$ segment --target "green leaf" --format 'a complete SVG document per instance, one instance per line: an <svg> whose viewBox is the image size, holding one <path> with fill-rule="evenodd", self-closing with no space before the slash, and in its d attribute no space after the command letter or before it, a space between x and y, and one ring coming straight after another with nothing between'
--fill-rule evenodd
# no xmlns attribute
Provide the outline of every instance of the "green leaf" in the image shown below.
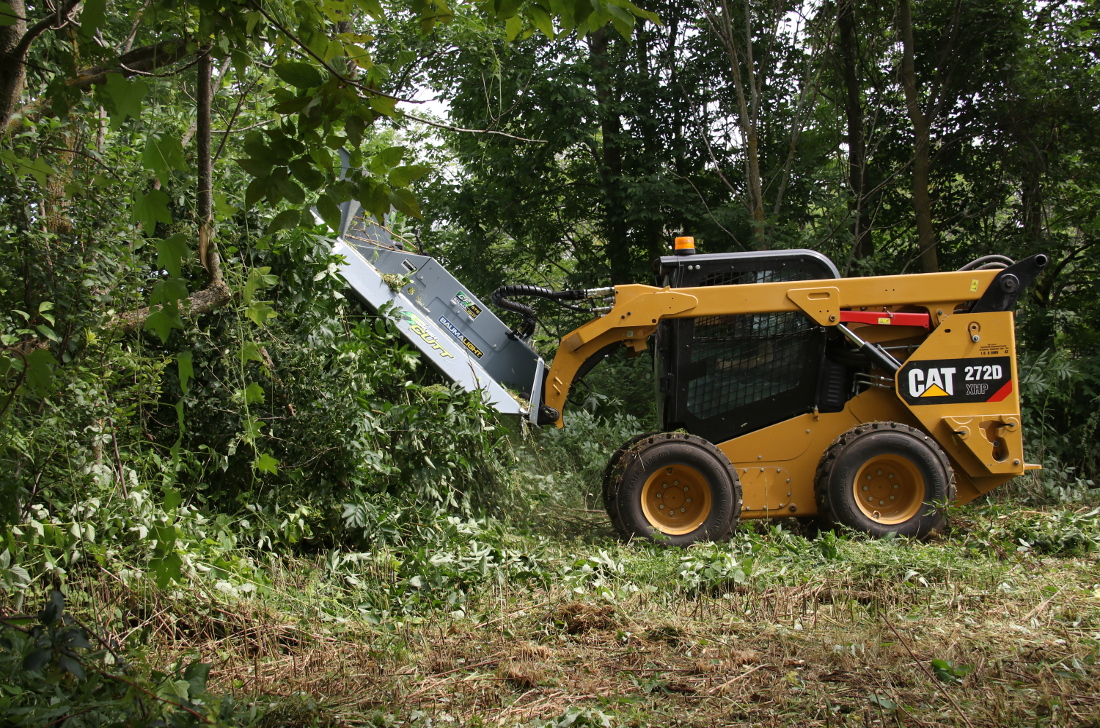
<svg viewBox="0 0 1100 728"><path fill-rule="evenodd" d="M253 300L246 310L246 315L257 325L265 325L267 321L277 316L277 311L271 306L269 301Z"/></svg>
<svg viewBox="0 0 1100 728"><path fill-rule="evenodd" d="M167 186L170 179L170 171L175 170L183 172L189 171L180 141L173 137L165 136L158 139L151 136L147 139L142 158L143 165L157 176L163 185Z"/></svg>
<svg viewBox="0 0 1100 728"><path fill-rule="evenodd" d="M178 507L182 500L180 491L177 489L165 487L164 490L164 510L169 511L173 510Z"/></svg>
<svg viewBox="0 0 1100 728"><path fill-rule="evenodd" d="M233 48L230 52L231 63L239 79L243 79L246 75L248 70L252 64L252 60L248 53L238 48Z"/></svg>
<svg viewBox="0 0 1100 728"><path fill-rule="evenodd" d="M289 178L289 174L287 168L278 168L273 173L271 178L274 183L276 190L289 202L296 205L304 202L305 198L304 190L295 182Z"/></svg>
<svg viewBox="0 0 1100 728"><path fill-rule="evenodd" d="M148 92L148 84L140 79L128 80L120 74L114 73L107 74L106 93L113 103L113 110L111 114L111 128L117 130L126 119L131 117L136 119L140 117L142 99Z"/></svg>
<svg viewBox="0 0 1100 728"><path fill-rule="evenodd" d="M194 375L193 362L193 354L191 350L181 351L177 356L179 378L181 389L185 395L189 392L189 382Z"/></svg>
<svg viewBox="0 0 1100 728"><path fill-rule="evenodd" d="M541 5L531 5L528 9L529 16L534 26L549 39L553 40L556 36L554 29L553 22L549 11Z"/></svg>
<svg viewBox="0 0 1100 728"><path fill-rule="evenodd" d="M53 330L47 326L43 325L38 325L34 328L45 338L56 343L60 342L59 338Z"/></svg>
<svg viewBox="0 0 1100 728"><path fill-rule="evenodd" d="M409 190L405 188L391 190L390 200L393 207L404 214L421 219L423 218L415 195Z"/></svg>
<svg viewBox="0 0 1100 728"><path fill-rule="evenodd" d="M380 223L383 222L384 216L390 212L392 206L391 193L389 186L383 183L378 183L371 180L369 196L359 201L365 208L370 211Z"/></svg>
<svg viewBox="0 0 1100 728"><path fill-rule="evenodd" d="M608 5L607 8L611 15L611 22L620 35L629 40L633 32L635 21L635 16L623 8L613 5Z"/></svg>
<svg viewBox="0 0 1100 728"><path fill-rule="evenodd" d="M399 164L401 160L407 152L407 148L403 146L394 146L383 149L374 156L381 162L385 169L389 169L394 167Z"/></svg>
<svg viewBox="0 0 1100 728"><path fill-rule="evenodd" d="M174 525L160 525L154 527L154 535L160 555L166 554L173 549L178 536L177 531Z"/></svg>
<svg viewBox="0 0 1100 728"><path fill-rule="evenodd" d="M74 676L78 680L85 680L84 667L78 662L64 653L61 657L57 658L57 667Z"/></svg>
<svg viewBox="0 0 1100 728"><path fill-rule="evenodd" d="M339 230L340 223L342 216L339 208L335 201L326 193L318 197L316 206L318 212L327 225L335 231Z"/></svg>
<svg viewBox="0 0 1100 728"><path fill-rule="evenodd" d="M498 19L506 20L516 16L522 4L522 0L497 0L496 4L497 8L496 15Z"/></svg>
<svg viewBox="0 0 1100 728"><path fill-rule="evenodd" d="M380 21L385 19L385 13L379 0L352 0L356 5L373 18Z"/></svg>
<svg viewBox="0 0 1100 728"><path fill-rule="evenodd" d="M241 158L236 160L238 165L251 176L257 178L264 177L270 174L272 167L271 163L253 158Z"/></svg>
<svg viewBox="0 0 1100 728"><path fill-rule="evenodd" d="M415 164L393 168L389 173L388 178L389 184L393 187L406 187L413 181L425 175L431 169L428 165Z"/></svg>
<svg viewBox="0 0 1100 728"><path fill-rule="evenodd" d="M267 235L278 231L291 228L297 225L301 215L300 211L295 208L290 210L285 210L277 215L268 226L266 230Z"/></svg>
<svg viewBox="0 0 1100 728"><path fill-rule="evenodd" d="M246 189L245 196L245 204L246 208L250 207L268 195L269 188L272 186L272 181L270 176L258 177L251 182Z"/></svg>
<svg viewBox="0 0 1100 728"><path fill-rule="evenodd" d="M162 558L154 558L150 560L149 565L150 569L153 573L158 587L163 589L168 587L173 580L181 584L184 580L182 570L183 563L181 558L178 553L173 552Z"/></svg>
<svg viewBox="0 0 1100 728"><path fill-rule="evenodd" d="M318 70L310 64L305 62L284 62L275 65L273 71L285 82L297 88L307 89L319 86L324 82L324 78Z"/></svg>
<svg viewBox="0 0 1100 728"><path fill-rule="evenodd" d="M166 344L173 328L182 330L184 326L177 307L173 304L164 306L154 306L144 325L144 330L153 332Z"/></svg>
<svg viewBox="0 0 1100 728"><path fill-rule="evenodd" d="M241 440L247 443L253 443L262 435L261 431L265 424L261 422L254 416L245 416L242 421L242 431L240 434Z"/></svg>
<svg viewBox="0 0 1100 728"><path fill-rule="evenodd" d="M171 278L157 281L154 285L150 298L150 305L165 304L175 305L177 301L187 298L188 292L186 282L178 278Z"/></svg>
<svg viewBox="0 0 1100 728"><path fill-rule="evenodd" d="M374 95L370 100L370 106L375 111L386 116L395 116L397 99Z"/></svg>
<svg viewBox="0 0 1100 728"><path fill-rule="evenodd" d="M9 4L5 2L0 2L0 27L13 25L18 22L18 17L17 15Z"/></svg>
<svg viewBox="0 0 1100 728"><path fill-rule="evenodd" d="M615 6L623 8L635 17L647 20L657 25L663 25L658 15L654 12L644 10L629 0L606 0L608 6Z"/></svg>
<svg viewBox="0 0 1100 728"><path fill-rule="evenodd" d="M26 386L39 396L46 396L52 384L54 370L58 363L53 354L47 349L36 349L26 357Z"/></svg>
<svg viewBox="0 0 1100 728"><path fill-rule="evenodd" d="M105 14L106 4L106 0L84 0L83 8L80 17L80 32L86 38L93 38L97 30L103 27L106 18Z"/></svg>
<svg viewBox="0 0 1100 728"><path fill-rule="evenodd" d="M174 277L181 277L182 260L190 253L186 237L182 232L168 238L156 241L157 255L157 267L164 270Z"/></svg>
<svg viewBox="0 0 1100 728"><path fill-rule="evenodd" d="M265 398L265 393L262 387L257 383L253 382L247 386L243 393L243 398L246 404L252 404L258 402L263 402Z"/></svg>
<svg viewBox="0 0 1100 728"><path fill-rule="evenodd" d="M268 473L272 475L277 475L279 462L270 455L266 453L262 453L253 463L253 467L259 471Z"/></svg>
<svg viewBox="0 0 1100 728"><path fill-rule="evenodd" d="M366 126L365 122L358 116L352 115L345 118L345 132L350 143L355 147L359 147L361 143L364 130Z"/></svg>
<svg viewBox="0 0 1100 728"><path fill-rule="evenodd" d="M48 664L52 655L52 651L45 649L39 649L31 652L22 660L22 669L29 671L40 671Z"/></svg>
<svg viewBox="0 0 1100 728"><path fill-rule="evenodd" d="M245 152L251 157L260 162L270 165L278 163L286 158L278 154L271 148L267 146L264 135L257 131L251 131L245 137L243 147Z"/></svg>
<svg viewBox="0 0 1100 728"><path fill-rule="evenodd" d="M188 681L191 687L191 695L196 696L205 691L210 671L212 666L209 664L193 662L184 671L183 678Z"/></svg>
<svg viewBox="0 0 1100 728"><path fill-rule="evenodd" d="M132 222L141 224L146 235L153 235L158 222L170 225L172 219L168 206L170 199L163 190L153 189L146 193L136 192L132 210Z"/></svg>
<svg viewBox="0 0 1100 728"><path fill-rule="evenodd" d="M186 700L188 698L189 692L191 686L189 682L185 680L177 680L170 682L174 695L182 700Z"/></svg>
<svg viewBox="0 0 1100 728"><path fill-rule="evenodd" d="M228 197L227 193L215 191L213 195L214 208L220 219L228 218L237 213L240 209L228 201Z"/></svg>
<svg viewBox="0 0 1100 728"><path fill-rule="evenodd" d="M869 702L879 706L887 710L895 710L897 707L897 703L886 696L877 694L870 694L868 697Z"/></svg>
<svg viewBox="0 0 1100 728"><path fill-rule="evenodd" d="M241 349L239 353L239 357L242 364L245 364L250 361L262 362L263 361L258 343L253 342L247 342Z"/></svg>
<svg viewBox="0 0 1100 728"><path fill-rule="evenodd" d="M264 267L252 268L249 273L244 287L242 291L242 297L243 301L246 305L252 302L256 292L274 285L278 284L278 277L270 274L271 267Z"/></svg>
<svg viewBox="0 0 1100 728"><path fill-rule="evenodd" d="M321 173L317 171L311 163L309 157L301 157L290 162L288 166L293 176L310 190L316 190L324 184L326 178Z"/></svg>
<svg viewBox="0 0 1100 728"><path fill-rule="evenodd" d="M0 149L0 158L12 171L14 176L22 178L28 175L33 176L40 186L46 186L49 177L56 172L43 158L32 159L19 156L11 152Z"/></svg>
<svg viewBox="0 0 1100 728"><path fill-rule="evenodd" d="M509 18L508 18L505 24L506 42L512 42L518 35L522 29L523 25L522 17L515 15Z"/></svg>

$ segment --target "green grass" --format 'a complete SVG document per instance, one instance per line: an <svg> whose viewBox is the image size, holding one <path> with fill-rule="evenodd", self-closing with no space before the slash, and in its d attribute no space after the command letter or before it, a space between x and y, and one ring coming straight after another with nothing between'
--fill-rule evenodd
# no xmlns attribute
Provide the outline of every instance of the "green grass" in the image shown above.
<svg viewBox="0 0 1100 728"><path fill-rule="evenodd" d="M71 573L67 589L72 611L164 670L196 659L211 664L210 691L232 694L262 726L452 725L789 726L1080 726L1100 723L1100 646L1100 515L1081 509L1014 511L1004 505L958 512L950 533L932 542L878 541L828 533L811 540L788 530L793 523L745 525L730 543L677 550L614 542L603 515L578 509L532 517L521 523L445 520L423 525L421 541L356 555L339 551L309 559L266 557L253 590L199 579L186 589L159 589L143 577L123 579L97 567Z"/></svg>

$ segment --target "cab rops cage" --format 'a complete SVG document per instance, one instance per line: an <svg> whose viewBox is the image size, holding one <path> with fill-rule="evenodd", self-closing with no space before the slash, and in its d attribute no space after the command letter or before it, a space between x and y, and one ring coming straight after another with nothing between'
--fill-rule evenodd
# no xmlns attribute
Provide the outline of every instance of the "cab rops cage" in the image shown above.
<svg viewBox="0 0 1100 728"><path fill-rule="evenodd" d="M1042 254L1016 263L1001 256L984 257L956 272L842 279L828 258L809 250L668 256L655 261L656 283L561 292L527 285L503 286L490 299L522 319L514 329L501 322L488 307L431 258L402 250L383 230L358 218L350 209L336 251L349 261L344 273L351 287L372 306L400 308L398 325L439 369L504 413L525 416L536 424L561 426L569 387L619 345L636 354L653 345L662 431L635 436L613 453L604 476L603 497L612 524L623 539L650 538L675 545L729 536L740 518L815 517L875 535L892 533L922 538L942 526L945 506L971 500L1035 466L1024 464L1012 309L1021 293L1047 264ZM563 337L549 366L527 343L535 325L534 310L516 299L533 295L593 314L591 320Z"/></svg>

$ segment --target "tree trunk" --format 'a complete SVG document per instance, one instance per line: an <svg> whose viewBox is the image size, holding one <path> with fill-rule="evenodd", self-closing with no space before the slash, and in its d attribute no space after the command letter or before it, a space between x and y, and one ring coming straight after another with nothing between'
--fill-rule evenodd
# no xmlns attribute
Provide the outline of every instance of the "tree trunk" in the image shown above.
<svg viewBox="0 0 1100 728"><path fill-rule="evenodd" d="M727 0L720 0L720 6L704 6L709 25L717 32L730 60L730 65L738 107L738 121L744 147L747 202L752 221L754 246L758 250L767 248L762 182L760 173L758 132L759 97L752 52L752 31L749 1L744 0L744 48L732 24L731 11Z"/></svg>
<svg viewBox="0 0 1100 728"><path fill-rule="evenodd" d="M602 147L600 172L601 190L604 208L606 247L612 284L628 283L632 276L630 250L622 190L622 153L620 145L622 130L617 101L608 59L609 33L606 26L593 33L590 44L590 58L601 127Z"/></svg>
<svg viewBox="0 0 1100 728"><path fill-rule="evenodd" d="M0 130L4 129L18 105L25 84L25 72L24 55L18 53L21 41L27 29L25 20L17 19L14 24L7 26L0 26L0 123ZM21 18L25 16L25 5L23 0L8 0L13 13Z"/></svg>
<svg viewBox="0 0 1100 728"><path fill-rule="evenodd" d="M898 20L903 42L902 79L908 114L913 125L914 139L913 200L918 237L918 242L921 265L924 272L938 272L937 244L932 222L932 202L929 190L930 146L930 121L921 109L915 75L914 45L911 14L909 0L899 0Z"/></svg>
<svg viewBox="0 0 1100 728"><path fill-rule="evenodd" d="M871 257L875 252L869 224L864 215L867 164L861 98L862 87L858 69L858 38L856 26L855 9L856 0L838 0L838 34L843 68L842 73L846 92L845 101L849 171L849 183L852 195L850 204L853 220L853 259Z"/></svg>

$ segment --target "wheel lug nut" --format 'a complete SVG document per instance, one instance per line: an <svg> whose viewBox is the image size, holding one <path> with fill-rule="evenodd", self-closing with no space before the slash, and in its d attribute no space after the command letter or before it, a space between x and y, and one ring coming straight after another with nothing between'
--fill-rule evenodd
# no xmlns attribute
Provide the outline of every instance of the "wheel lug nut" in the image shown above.
<svg viewBox="0 0 1100 728"><path fill-rule="evenodd" d="M882 474L882 470L880 468L878 471L877 469L877 474L880 475Z"/></svg>
<svg viewBox="0 0 1100 728"><path fill-rule="evenodd" d="M657 498L661 498L662 497L662 493L658 492L656 495Z"/></svg>
<svg viewBox="0 0 1100 728"><path fill-rule="evenodd" d="M689 487L685 486L683 487L683 491L687 492Z"/></svg>
<svg viewBox="0 0 1100 728"><path fill-rule="evenodd" d="M662 486L663 488L667 488L668 486L668 484L667 483L663 483Z"/></svg>
<svg viewBox="0 0 1100 728"><path fill-rule="evenodd" d="M896 482L893 486L894 489L899 489L899 486Z"/></svg>
<svg viewBox="0 0 1100 728"><path fill-rule="evenodd" d="M674 480L672 484L678 486L679 484L678 480Z"/></svg>
<svg viewBox="0 0 1100 728"><path fill-rule="evenodd" d="M872 476L871 475L867 475L866 478L867 480L871 480L872 478Z"/></svg>
<svg viewBox="0 0 1100 728"><path fill-rule="evenodd" d="M891 500L895 500L896 498L896 496L892 495L890 497Z"/></svg>
<svg viewBox="0 0 1100 728"><path fill-rule="evenodd" d="M881 500L879 502L880 505L885 505L885 502Z"/></svg>
<svg viewBox="0 0 1100 728"><path fill-rule="evenodd" d="M867 485L863 486L863 490L866 491L869 489Z"/></svg>
<svg viewBox="0 0 1100 728"><path fill-rule="evenodd" d="M691 498L687 498L686 501L688 503L692 502L692 500Z"/></svg>
<svg viewBox="0 0 1100 728"><path fill-rule="evenodd" d="M680 509L681 513L682 513L686 512L686 508L682 508Z"/></svg>

